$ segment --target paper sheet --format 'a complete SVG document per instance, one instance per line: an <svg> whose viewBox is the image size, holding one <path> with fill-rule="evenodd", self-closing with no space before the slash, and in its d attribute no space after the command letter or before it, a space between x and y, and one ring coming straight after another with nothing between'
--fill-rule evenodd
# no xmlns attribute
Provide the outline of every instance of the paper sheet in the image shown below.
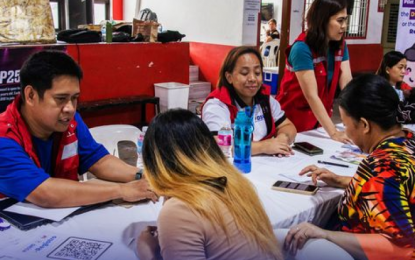
<svg viewBox="0 0 415 260"><path fill-rule="evenodd" d="M20 202L19 202L3 210L5 211L26 215L34 216L55 221L60 221L66 217L80 208L81 207L61 208L43 208L30 203Z"/></svg>

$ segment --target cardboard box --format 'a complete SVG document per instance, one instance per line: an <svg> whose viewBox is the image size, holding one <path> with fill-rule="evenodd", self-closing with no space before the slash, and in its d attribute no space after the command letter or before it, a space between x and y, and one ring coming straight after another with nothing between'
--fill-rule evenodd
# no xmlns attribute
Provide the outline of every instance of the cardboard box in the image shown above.
<svg viewBox="0 0 415 260"><path fill-rule="evenodd" d="M209 94L211 91L211 83L209 82L195 81L197 82L191 82L189 83L190 87L189 94L189 99L206 99L206 98Z"/></svg>
<svg viewBox="0 0 415 260"><path fill-rule="evenodd" d="M172 108L181 108L188 109L189 93L189 85L181 83L173 82L166 82L164 83L154 83L155 91L155 96L160 98L160 108L161 112L165 111Z"/></svg>
<svg viewBox="0 0 415 260"><path fill-rule="evenodd" d="M190 65L189 68L189 82L195 82L199 80L199 67L196 65Z"/></svg>

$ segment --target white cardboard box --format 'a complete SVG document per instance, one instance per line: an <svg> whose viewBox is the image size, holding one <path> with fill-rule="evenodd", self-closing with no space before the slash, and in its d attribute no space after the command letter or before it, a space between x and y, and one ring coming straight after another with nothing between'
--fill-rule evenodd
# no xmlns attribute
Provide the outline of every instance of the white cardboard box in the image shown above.
<svg viewBox="0 0 415 260"><path fill-rule="evenodd" d="M165 83L154 83L155 91L155 96L160 97L160 108L161 112L165 111L172 108L181 108L188 109L189 93L189 85L181 83L173 82L167 82Z"/></svg>
<svg viewBox="0 0 415 260"><path fill-rule="evenodd" d="M210 94L211 90L211 84L210 82L206 82L198 81L196 82L191 82L189 83L190 87L189 94L189 99L206 99L206 97Z"/></svg>
<svg viewBox="0 0 415 260"><path fill-rule="evenodd" d="M190 65L189 68L189 82L191 82L198 81L199 79L199 66L195 65Z"/></svg>

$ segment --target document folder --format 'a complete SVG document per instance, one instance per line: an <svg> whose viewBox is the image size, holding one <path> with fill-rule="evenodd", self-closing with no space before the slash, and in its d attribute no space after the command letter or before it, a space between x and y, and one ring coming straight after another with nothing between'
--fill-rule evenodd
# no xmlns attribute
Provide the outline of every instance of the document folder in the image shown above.
<svg viewBox="0 0 415 260"><path fill-rule="evenodd" d="M3 210L7 208L18 202L17 200L9 199L11 198L0 201L0 216L6 220L11 224L21 230L29 230L38 226L50 223L54 221L38 217L20 214L5 211ZM109 202L105 202L103 203L95 204L82 207L73 213L68 216L68 217L80 214L90 210L98 208L105 204Z"/></svg>

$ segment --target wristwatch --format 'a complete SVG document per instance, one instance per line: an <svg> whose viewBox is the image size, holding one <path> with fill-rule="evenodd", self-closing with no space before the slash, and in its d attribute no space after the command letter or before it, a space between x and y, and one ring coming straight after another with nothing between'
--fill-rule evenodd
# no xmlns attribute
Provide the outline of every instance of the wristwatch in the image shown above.
<svg viewBox="0 0 415 260"><path fill-rule="evenodd" d="M141 169L136 173L135 178L135 180L139 180L142 179L143 175L143 169Z"/></svg>

